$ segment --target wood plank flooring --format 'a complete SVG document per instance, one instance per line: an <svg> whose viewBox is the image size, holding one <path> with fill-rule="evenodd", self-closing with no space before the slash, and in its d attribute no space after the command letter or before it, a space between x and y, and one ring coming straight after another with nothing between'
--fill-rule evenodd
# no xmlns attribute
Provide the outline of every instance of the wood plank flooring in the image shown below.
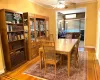
<svg viewBox="0 0 100 80"><path fill-rule="evenodd" d="M0 77L0 80L44 80L42 78L38 78L38 79L34 77L24 74L22 74L25 70L37 61L39 60L39 57L38 57L34 59L30 61L29 61L21 66L15 70L8 72ZM100 80L100 75L99 77L100 73L100 66L99 66L95 56L95 51L96 50L87 48L84 50L88 51L88 55L87 68L87 80Z"/></svg>

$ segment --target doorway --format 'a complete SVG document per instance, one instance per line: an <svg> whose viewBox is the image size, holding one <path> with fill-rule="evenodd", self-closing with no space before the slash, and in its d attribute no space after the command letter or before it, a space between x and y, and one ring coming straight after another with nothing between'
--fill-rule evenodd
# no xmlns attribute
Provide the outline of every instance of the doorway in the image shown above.
<svg viewBox="0 0 100 80"><path fill-rule="evenodd" d="M78 8L76 9L69 10L65 10L57 11L56 14L56 23L57 27L56 25L56 31L57 39L63 38L64 40L66 38L66 34L67 34L71 33L72 35L72 37L73 39L77 37L74 37L80 35L81 36L80 41L79 47L83 48L84 47L85 39L85 33L84 35L85 31L85 21L86 23L85 16L86 8Z"/></svg>

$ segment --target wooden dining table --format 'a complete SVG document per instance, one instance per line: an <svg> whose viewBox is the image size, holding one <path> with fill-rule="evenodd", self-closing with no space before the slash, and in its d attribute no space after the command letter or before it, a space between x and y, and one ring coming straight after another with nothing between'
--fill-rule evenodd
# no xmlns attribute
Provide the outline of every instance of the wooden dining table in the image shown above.
<svg viewBox="0 0 100 80"><path fill-rule="evenodd" d="M56 40L55 41L55 50L58 54L62 54L67 56L68 58L68 60L66 61L68 65L67 64L68 72L68 76L70 76L70 65L71 67L70 63L71 65L70 61L71 57L70 59L71 55L71 53L73 48L77 42L79 40L77 39L58 39ZM41 61L40 65L41 63L40 68L42 64L42 59L43 55L42 57L41 53L44 53L43 48L44 47L40 47L39 49L39 53L41 56L40 55Z"/></svg>

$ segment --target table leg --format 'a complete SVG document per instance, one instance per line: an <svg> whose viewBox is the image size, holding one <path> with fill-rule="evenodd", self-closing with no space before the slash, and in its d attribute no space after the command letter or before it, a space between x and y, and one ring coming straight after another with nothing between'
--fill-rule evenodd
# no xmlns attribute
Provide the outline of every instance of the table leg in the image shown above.
<svg viewBox="0 0 100 80"><path fill-rule="evenodd" d="M41 51L39 51L40 61L40 71L42 68L42 55Z"/></svg>
<svg viewBox="0 0 100 80"><path fill-rule="evenodd" d="M68 53L68 76L70 76L70 53Z"/></svg>

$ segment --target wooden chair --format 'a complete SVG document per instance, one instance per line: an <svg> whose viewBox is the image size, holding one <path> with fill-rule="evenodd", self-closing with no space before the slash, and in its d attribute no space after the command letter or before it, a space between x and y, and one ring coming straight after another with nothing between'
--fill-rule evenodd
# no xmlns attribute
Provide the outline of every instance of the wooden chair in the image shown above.
<svg viewBox="0 0 100 80"><path fill-rule="evenodd" d="M53 34L49 34L48 39L50 41L54 41L54 38Z"/></svg>
<svg viewBox="0 0 100 80"><path fill-rule="evenodd" d="M50 64L55 66L55 75L56 73L56 65L57 63L60 59L60 57L56 55L55 48L55 43L53 42L46 42L43 47L44 51L44 59L45 69L45 73L46 75L46 70L47 64Z"/></svg>
<svg viewBox="0 0 100 80"><path fill-rule="evenodd" d="M66 34L65 38L68 39L72 39L72 34Z"/></svg>
<svg viewBox="0 0 100 80"><path fill-rule="evenodd" d="M78 64L79 52L78 54L78 49L80 41L80 35L78 39L78 40L72 51L72 57L74 54L75 67L76 65L77 62Z"/></svg>

